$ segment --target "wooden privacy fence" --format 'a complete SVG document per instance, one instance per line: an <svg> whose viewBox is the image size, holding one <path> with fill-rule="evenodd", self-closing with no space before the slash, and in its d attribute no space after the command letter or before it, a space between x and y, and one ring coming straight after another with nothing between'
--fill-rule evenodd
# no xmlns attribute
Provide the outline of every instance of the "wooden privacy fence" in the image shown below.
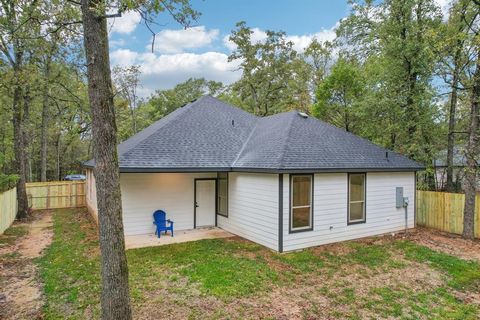
<svg viewBox="0 0 480 320"><path fill-rule="evenodd" d="M456 234L462 234L463 230L463 213L465 197L464 194L451 193L428 191L417 191L417 200L416 221L417 225L429 227ZM474 223L475 225L475 236L480 239L480 194L477 193L476 200L476 211Z"/></svg>
<svg viewBox="0 0 480 320"><path fill-rule="evenodd" d="M85 192L85 181L55 181L53 182L40 182L28 183L26 184L29 201L29 205L33 209L48 209L61 208L82 207L86 205Z"/></svg>
<svg viewBox="0 0 480 320"><path fill-rule="evenodd" d="M9 228L15 219L17 211L16 188L0 193L0 234L3 234L4 231Z"/></svg>

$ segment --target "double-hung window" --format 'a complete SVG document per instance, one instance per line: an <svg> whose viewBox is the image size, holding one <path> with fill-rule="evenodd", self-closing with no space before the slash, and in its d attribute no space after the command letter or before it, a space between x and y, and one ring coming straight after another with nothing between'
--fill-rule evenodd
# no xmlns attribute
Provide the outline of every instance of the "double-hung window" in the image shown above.
<svg viewBox="0 0 480 320"><path fill-rule="evenodd" d="M226 172L219 172L217 178L217 212L218 214L223 216L228 217L228 173Z"/></svg>
<svg viewBox="0 0 480 320"><path fill-rule="evenodd" d="M290 228L291 232L300 231L313 230L312 200L313 188L313 175L291 175L290 186L291 193L290 195L291 199L290 220Z"/></svg>
<svg viewBox="0 0 480 320"><path fill-rule="evenodd" d="M361 223L366 221L366 208L365 204L366 194L366 175L363 173L348 174L348 186L349 191L348 196L348 223L351 224L357 223Z"/></svg>

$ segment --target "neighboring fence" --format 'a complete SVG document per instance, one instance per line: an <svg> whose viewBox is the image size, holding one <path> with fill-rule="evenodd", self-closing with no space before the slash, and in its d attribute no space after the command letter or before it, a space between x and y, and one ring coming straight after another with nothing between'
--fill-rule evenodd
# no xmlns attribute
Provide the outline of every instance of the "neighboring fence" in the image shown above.
<svg viewBox="0 0 480 320"><path fill-rule="evenodd" d="M416 219L417 225L429 227L456 234L462 234L463 230L463 213L465 197L464 194L451 193L427 191L417 191L417 202ZM477 193L476 202L476 213L474 222L475 228L475 236L480 238L480 194Z"/></svg>
<svg viewBox="0 0 480 320"><path fill-rule="evenodd" d="M9 228L15 219L17 211L16 188L0 193L0 234L3 234L4 231Z"/></svg>
<svg viewBox="0 0 480 320"><path fill-rule="evenodd" d="M55 181L53 182L41 182L27 183L27 193L29 200L29 205L33 209L48 209L61 208L82 207L86 205L85 192L85 181Z"/></svg>
<svg viewBox="0 0 480 320"><path fill-rule="evenodd" d="M26 188L29 204L32 209L48 209L61 208L82 207L86 205L85 192L85 182L81 181L55 181L53 182L41 182L27 183ZM0 194L0 235L12 224L15 219L17 211L16 187L12 189Z"/></svg>

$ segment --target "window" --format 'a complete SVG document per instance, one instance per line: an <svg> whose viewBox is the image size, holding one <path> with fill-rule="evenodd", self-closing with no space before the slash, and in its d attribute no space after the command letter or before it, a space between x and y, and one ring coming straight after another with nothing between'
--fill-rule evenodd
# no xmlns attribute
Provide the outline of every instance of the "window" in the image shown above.
<svg viewBox="0 0 480 320"><path fill-rule="evenodd" d="M228 173L218 173L217 180L218 187L217 188L217 213L223 216L227 217L228 215Z"/></svg>
<svg viewBox="0 0 480 320"><path fill-rule="evenodd" d="M348 206L348 224L356 223L360 223L365 222L365 186L366 174L349 174L349 192L348 197L349 201Z"/></svg>
<svg viewBox="0 0 480 320"><path fill-rule="evenodd" d="M93 198L92 197L92 185L91 187L92 183L91 172L92 171L88 170L88 176L87 174L88 179L88 183L87 185L88 187L89 199Z"/></svg>
<svg viewBox="0 0 480 320"><path fill-rule="evenodd" d="M312 210L312 203L313 175L291 175L290 185L291 195L290 229L292 231L303 231L312 230L313 223Z"/></svg>

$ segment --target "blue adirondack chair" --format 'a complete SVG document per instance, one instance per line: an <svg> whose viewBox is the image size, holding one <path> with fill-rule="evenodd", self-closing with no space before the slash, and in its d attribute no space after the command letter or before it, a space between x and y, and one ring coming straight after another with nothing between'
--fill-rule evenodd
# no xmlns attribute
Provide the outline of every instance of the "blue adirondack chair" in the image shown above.
<svg viewBox="0 0 480 320"><path fill-rule="evenodd" d="M154 222L152 223L156 225L156 229L155 234L159 236L157 237L160 238L161 232L165 230L165 235L169 229L171 231L171 235L173 238L173 226L174 222L169 219L166 219L166 215L165 211L161 210L158 210L153 213ZM167 225L168 222L168 227Z"/></svg>

